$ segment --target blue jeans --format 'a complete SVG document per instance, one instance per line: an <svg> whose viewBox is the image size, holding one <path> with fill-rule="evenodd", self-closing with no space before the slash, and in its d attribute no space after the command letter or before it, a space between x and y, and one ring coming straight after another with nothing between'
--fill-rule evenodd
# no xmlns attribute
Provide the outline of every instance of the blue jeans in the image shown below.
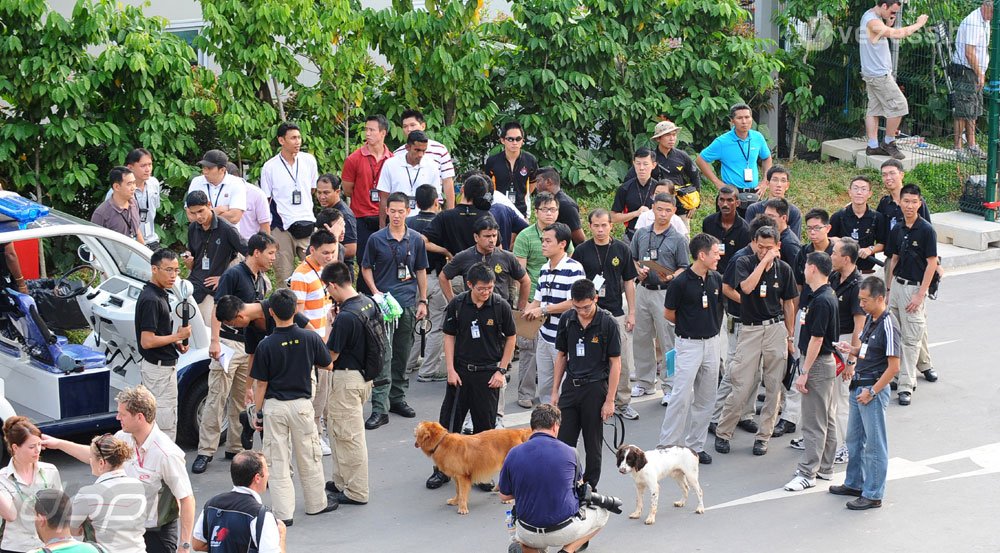
<svg viewBox="0 0 1000 553"><path fill-rule="evenodd" d="M862 490L862 496L868 499L881 500L884 496L888 462L888 456L885 411L890 398L890 389L887 385L866 405L859 404L857 398L861 391L868 387L860 387L850 392L850 410L846 442L849 452L849 461L846 474L845 487Z"/></svg>

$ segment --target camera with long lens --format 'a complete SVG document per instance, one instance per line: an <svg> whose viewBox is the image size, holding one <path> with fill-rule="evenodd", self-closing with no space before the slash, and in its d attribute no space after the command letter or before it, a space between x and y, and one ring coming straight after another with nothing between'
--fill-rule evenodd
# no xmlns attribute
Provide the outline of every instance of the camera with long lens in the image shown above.
<svg viewBox="0 0 1000 553"><path fill-rule="evenodd" d="M616 514L622 514L622 499L615 497L602 495L594 492L589 483L583 482L577 486L576 491L578 499L583 506L590 505L603 508Z"/></svg>

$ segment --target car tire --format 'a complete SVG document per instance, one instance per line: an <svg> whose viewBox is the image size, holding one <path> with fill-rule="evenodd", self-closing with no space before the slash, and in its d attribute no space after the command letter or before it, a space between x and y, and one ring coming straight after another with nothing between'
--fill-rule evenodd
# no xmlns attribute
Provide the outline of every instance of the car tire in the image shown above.
<svg viewBox="0 0 1000 553"><path fill-rule="evenodd" d="M201 411L204 407L208 394L208 379L207 375L199 379L190 386L186 395L180 399L178 414L177 443L183 447L197 448L199 443L200 431ZM225 444L229 425L228 417L223 417L219 446Z"/></svg>

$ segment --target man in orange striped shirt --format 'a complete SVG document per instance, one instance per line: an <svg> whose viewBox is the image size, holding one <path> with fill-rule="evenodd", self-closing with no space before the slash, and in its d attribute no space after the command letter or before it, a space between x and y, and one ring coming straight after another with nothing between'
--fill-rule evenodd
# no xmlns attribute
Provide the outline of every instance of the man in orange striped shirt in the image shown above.
<svg viewBox="0 0 1000 553"><path fill-rule="evenodd" d="M330 328L329 319L332 303L319 276L326 265L336 260L339 249L336 237L326 230L319 230L311 236L307 255L303 261L294 271L291 277L289 286L297 299L297 310L309 319L315 331L324 341L328 340ZM314 392L313 402L317 429L319 429L322 448L325 456L331 454L328 439L322 428L320 418L325 411L330 389L330 371L319 371Z"/></svg>

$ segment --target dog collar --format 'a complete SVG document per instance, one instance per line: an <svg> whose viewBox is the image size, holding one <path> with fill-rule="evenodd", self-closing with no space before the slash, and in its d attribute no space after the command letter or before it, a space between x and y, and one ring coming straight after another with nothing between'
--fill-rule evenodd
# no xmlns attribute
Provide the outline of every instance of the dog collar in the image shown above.
<svg viewBox="0 0 1000 553"><path fill-rule="evenodd" d="M442 436L442 437L438 442L429 452L429 454L433 455L441 444L442 444L444 440L447 436L447 433Z"/></svg>

